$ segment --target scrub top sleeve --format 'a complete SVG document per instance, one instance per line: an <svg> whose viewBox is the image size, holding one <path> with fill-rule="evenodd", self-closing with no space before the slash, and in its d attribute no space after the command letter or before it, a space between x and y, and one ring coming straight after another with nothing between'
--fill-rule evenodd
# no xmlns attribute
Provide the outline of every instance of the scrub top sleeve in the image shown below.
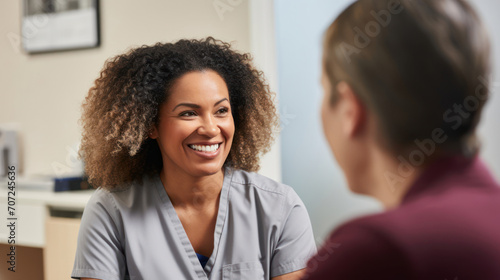
<svg viewBox="0 0 500 280"><path fill-rule="evenodd" d="M72 274L72 278L79 279L82 277L111 280L120 280L125 279L126 269L126 262L125 257L121 243L122 238L119 233L119 229L121 225L117 209L114 203L114 199L110 193L102 189L97 189L90 199L85 208L82 218L80 226L77 244L77 250Z"/></svg>
<svg viewBox="0 0 500 280"><path fill-rule="evenodd" d="M315 255L317 251L314 238L310 220L305 206L293 189L290 188L284 207L283 224L279 238L271 260L271 277L274 277L300 270L305 268L308 260Z"/></svg>

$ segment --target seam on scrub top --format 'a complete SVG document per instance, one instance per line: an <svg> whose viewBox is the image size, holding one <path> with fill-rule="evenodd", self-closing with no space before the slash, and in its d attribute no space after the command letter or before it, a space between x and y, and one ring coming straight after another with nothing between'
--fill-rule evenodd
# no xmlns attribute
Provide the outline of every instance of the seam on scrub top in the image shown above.
<svg viewBox="0 0 500 280"><path fill-rule="evenodd" d="M105 276L105 278L107 278L111 276L113 278L120 279L120 276L121 275L110 272L92 269L77 269L72 271L71 275L75 274L84 273L82 274L89 273L93 274L93 276L73 276L82 279L80 278L97 277L101 277ZM74 277L72 276L71 276L72 278ZM100 274L105 274L103 275Z"/></svg>
<svg viewBox="0 0 500 280"><path fill-rule="evenodd" d="M234 183L245 186L251 186L267 192L269 192L277 194L284 196L289 192L282 192L276 191L269 189L261 187L252 182L234 182ZM280 185L285 186L288 188L290 188L289 186L282 184Z"/></svg>
<svg viewBox="0 0 500 280"><path fill-rule="evenodd" d="M274 267L271 267L270 275L272 274L271 272L277 272L280 274L272 276L270 277L275 277L281 275L294 272L303 269L307 267L307 262L309 258L299 258ZM273 271L276 270L278 271Z"/></svg>
<svg viewBox="0 0 500 280"><path fill-rule="evenodd" d="M115 227L116 231L118 231L120 239L119 241L122 253L124 252L123 244L122 244L125 239L124 232L121 230L120 229L124 227L121 223L122 227L117 226L119 225L111 213L107 214L109 215ZM115 211L115 213L119 213L120 212L118 207L114 196L110 192L106 192L106 193L110 198L112 205Z"/></svg>
<svg viewBox="0 0 500 280"><path fill-rule="evenodd" d="M218 233L218 240L216 241L214 235L214 250L211 255L215 256L209 266L210 270L210 274L212 273L213 265L217 260L223 231L226 226L227 221L230 198L230 192L232 184L234 177L234 170L228 167L227 173L224 178L226 180L226 176L230 176L227 181L226 200L224 212L224 214L221 214L223 210L219 209L217 217L217 221L219 221L219 216L224 215L223 220L220 221L221 223L220 233ZM207 265L210 260L212 256L210 256ZM224 180L222 189L224 189ZM216 224L216 231L217 229L217 222ZM219 206L222 205L219 202ZM221 192L221 196L223 195Z"/></svg>

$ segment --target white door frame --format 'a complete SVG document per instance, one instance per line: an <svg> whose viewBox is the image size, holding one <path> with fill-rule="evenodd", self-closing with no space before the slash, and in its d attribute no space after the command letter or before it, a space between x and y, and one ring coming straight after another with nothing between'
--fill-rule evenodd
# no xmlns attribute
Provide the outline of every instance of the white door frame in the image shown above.
<svg viewBox="0 0 500 280"><path fill-rule="evenodd" d="M274 7L274 0L249 0L250 51L253 56L255 65L264 72L266 78L271 90L277 94L277 100L279 100L278 89L278 78L276 48L275 26ZM273 179L280 182L282 181L281 162L281 151L280 138L278 135L271 150L261 159L261 168L260 173ZM276 105L279 113L278 103Z"/></svg>

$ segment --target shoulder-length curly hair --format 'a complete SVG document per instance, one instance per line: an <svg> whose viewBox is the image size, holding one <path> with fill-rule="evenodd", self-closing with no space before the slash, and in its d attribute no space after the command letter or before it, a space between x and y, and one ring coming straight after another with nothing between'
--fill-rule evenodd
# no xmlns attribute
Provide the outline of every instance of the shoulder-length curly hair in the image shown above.
<svg viewBox="0 0 500 280"><path fill-rule="evenodd" d="M260 156L268 151L274 139L274 133L278 127L278 119L274 103L274 94L271 93L262 73L254 68L249 54L241 54L231 49L230 44L209 37L201 40L181 40L175 43L158 43L152 46L143 46L129 51L108 60L84 102L82 119L83 129L80 154L85 164L85 171L91 184L112 190L122 184L142 179L144 175L160 172L163 164L157 141L147 137L153 128L158 125L159 106L168 99L169 89L177 79L188 72L208 70L216 71L225 81L228 87L235 130L232 147L224 166L250 171L258 171Z"/></svg>

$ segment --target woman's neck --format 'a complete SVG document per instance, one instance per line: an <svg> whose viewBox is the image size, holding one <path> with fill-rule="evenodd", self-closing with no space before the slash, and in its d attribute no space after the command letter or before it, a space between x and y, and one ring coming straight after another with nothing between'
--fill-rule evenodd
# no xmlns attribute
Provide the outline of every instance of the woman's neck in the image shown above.
<svg viewBox="0 0 500 280"><path fill-rule="evenodd" d="M207 207L211 207L217 203L223 184L224 174L223 169L212 175L199 177L195 177L185 173L173 170L164 170L167 168L163 168L160 174L160 178L167 193L174 207L185 209L197 209L202 210Z"/></svg>

